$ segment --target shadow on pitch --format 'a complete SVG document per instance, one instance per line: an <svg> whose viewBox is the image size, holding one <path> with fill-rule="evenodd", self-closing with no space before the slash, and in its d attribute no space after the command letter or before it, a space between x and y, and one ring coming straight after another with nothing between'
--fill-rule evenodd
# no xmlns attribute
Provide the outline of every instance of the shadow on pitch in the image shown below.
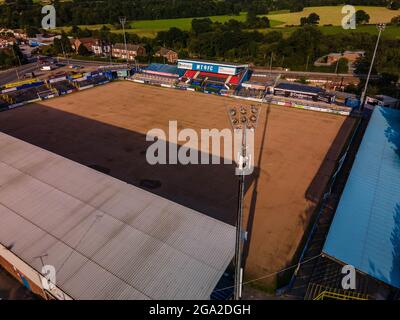
<svg viewBox="0 0 400 320"><path fill-rule="evenodd" d="M154 142L146 142L146 135L108 124L37 104L34 104L0 114L0 130L4 133L47 150L138 187L227 223L234 225L236 220L237 204L237 178L234 164L208 165L149 165L146 159L147 148ZM219 159L222 164L224 159Z"/></svg>

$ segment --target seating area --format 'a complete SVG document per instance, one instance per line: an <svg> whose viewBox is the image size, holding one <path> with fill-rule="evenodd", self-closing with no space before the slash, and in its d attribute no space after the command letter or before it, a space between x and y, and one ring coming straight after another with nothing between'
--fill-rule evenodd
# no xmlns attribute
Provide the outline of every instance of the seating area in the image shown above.
<svg viewBox="0 0 400 320"><path fill-rule="evenodd" d="M7 102L0 97L0 111L4 110L2 109L7 109L9 105Z"/></svg>
<svg viewBox="0 0 400 320"><path fill-rule="evenodd" d="M142 81L145 83L147 83L155 85L164 85L173 86L178 83L178 79L173 77L169 77L152 74L142 73L137 73L130 79L135 80Z"/></svg>
<svg viewBox="0 0 400 320"><path fill-rule="evenodd" d="M219 93L222 91L220 90L226 89L224 85L223 84L219 84L206 82L205 87L204 85L204 90L210 92L215 93Z"/></svg>
<svg viewBox="0 0 400 320"><path fill-rule="evenodd" d="M103 75L100 75L92 78L77 82L76 83L79 88L84 88L90 86L95 86L103 84L109 81L107 77Z"/></svg>
<svg viewBox="0 0 400 320"><path fill-rule="evenodd" d="M265 90L249 88L241 87L236 93L237 97L238 96L249 98L253 98L260 99L264 98L265 94L266 94Z"/></svg>
<svg viewBox="0 0 400 320"><path fill-rule="evenodd" d="M36 87L35 89L37 93L38 98L43 99L47 99L50 97L58 96L58 94L57 90L50 88L46 85L41 85L43 86Z"/></svg>
<svg viewBox="0 0 400 320"><path fill-rule="evenodd" d="M76 90L76 87L68 80L64 80L62 81L56 82L51 84L51 87L57 90L60 95L68 93L70 91Z"/></svg>
<svg viewBox="0 0 400 320"><path fill-rule="evenodd" d="M9 101L10 101L14 104L16 104L31 101L39 98L37 89L41 87L36 87L38 88L31 88L22 90L14 91L6 94L8 95Z"/></svg>

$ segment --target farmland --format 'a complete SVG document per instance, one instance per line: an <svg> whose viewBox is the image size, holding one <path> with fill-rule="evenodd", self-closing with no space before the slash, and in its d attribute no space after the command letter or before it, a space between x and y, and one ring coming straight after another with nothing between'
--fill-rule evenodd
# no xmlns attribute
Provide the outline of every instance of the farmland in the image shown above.
<svg viewBox="0 0 400 320"><path fill-rule="evenodd" d="M309 7L305 8L302 12L286 13L281 13L270 15L269 16L276 20L283 22L282 26L299 25L301 18L307 16L312 13L317 13L320 17L320 25L327 25L340 26L342 20L344 16L341 12L343 6L328 6L324 7ZM383 23L390 22L393 17L400 15L400 11L396 10L390 10L386 8L382 7L362 6L356 6L356 10L363 10L370 15L370 24Z"/></svg>
<svg viewBox="0 0 400 320"><path fill-rule="evenodd" d="M291 13L286 10L272 12L267 15L271 22L271 28L259 30L261 32L280 31L287 35L291 34L296 28L295 26L299 25L300 18L308 15L313 12L317 13L321 18L320 23L321 31L325 34L335 34L345 32L364 32L377 34L376 28L372 25L360 26L355 30L348 30L344 31L340 26L343 15L341 12L341 6L328 6L326 7L309 7L300 12ZM129 22L129 26L126 32L136 34L142 37L154 38L159 31L165 31L172 27L178 28L182 30L190 30L193 18L180 18L178 19L142 20ZM379 22L389 22L394 17L400 15L400 11L392 10L382 7L357 6L356 9L365 11L371 16L370 24L375 24ZM231 19L237 20L243 22L246 20L246 13L244 11L239 15L210 16L210 19L215 22L225 23ZM400 38L400 27L390 26L385 32L384 36L391 39L396 39ZM81 25L80 28L86 28L90 30L99 30L104 25ZM123 31L110 24L105 25L115 33L121 33ZM69 31L70 27L59 28L59 30Z"/></svg>

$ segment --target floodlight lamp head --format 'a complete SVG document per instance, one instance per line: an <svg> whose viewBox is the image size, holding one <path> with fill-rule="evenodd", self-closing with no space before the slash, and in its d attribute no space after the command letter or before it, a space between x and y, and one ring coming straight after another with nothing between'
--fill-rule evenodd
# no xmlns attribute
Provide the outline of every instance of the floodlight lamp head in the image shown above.
<svg viewBox="0 0 400 320"><path fill-rule="evenodd" d="M384 31L386 27L386 24L384 23L378 23L377 26L378 29Z"/></svg>

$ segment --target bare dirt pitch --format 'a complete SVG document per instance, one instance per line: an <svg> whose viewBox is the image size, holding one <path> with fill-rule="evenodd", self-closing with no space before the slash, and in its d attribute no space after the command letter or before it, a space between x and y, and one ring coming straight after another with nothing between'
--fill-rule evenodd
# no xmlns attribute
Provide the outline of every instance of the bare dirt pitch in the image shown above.
<svg viewBox="0 0 400 320"><path fill-rule="evenodd" d="M147 163L145 155L147 147L152 144L144 140L149 129L158 128L168 131L168 120L178 120L179 128L208 129L219 129L230 128L226 108L249 103L238 100L190 92L159 88L127 82L115 82L105 86L37 104L30 105L0 114L0 130L6 133L101 171L129 183L146 188L152 192L231 224L235 223L237 200L237 179L234 175L234 165L184 165L151 166ZM247 181L245 220L250 234L249 249L246 255L246 278L257 278L279 270L291 264L313 213L344 145L354 125L353 119L334 115L263 105L256 140L256 172ZM264 284L273 285L274 278L266 278Z"/></svg>

